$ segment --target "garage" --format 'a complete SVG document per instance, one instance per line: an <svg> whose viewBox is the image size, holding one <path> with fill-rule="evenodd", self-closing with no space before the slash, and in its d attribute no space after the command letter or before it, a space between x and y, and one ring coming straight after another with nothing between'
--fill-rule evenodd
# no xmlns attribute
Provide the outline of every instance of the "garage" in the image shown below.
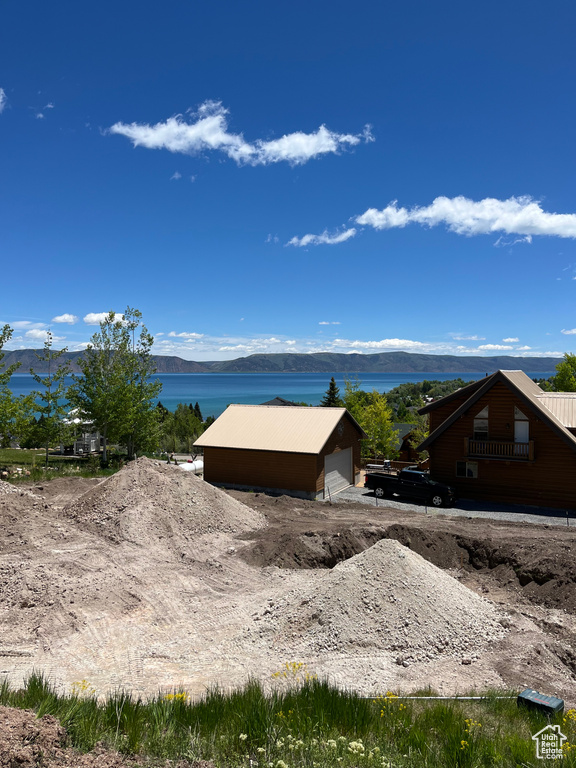
<svg viewBox="0 0 576 768"><path fill-rule="evenodd" d="M204 463L204 479L214 485L292 495L310 499L330 498L344 488L360 482L360 466L361 440L367 438L363 430L345 408L300 406L248 405L233 404L211 425L195 443L196 447L203 449Z"/></svg>
<svg viewBox="0 0 576 768"><path fill-rule="evenodd" d="M352 448L348 448L325 456L324 483L325 487L324 490L325 498L353 484Z"/></svg>

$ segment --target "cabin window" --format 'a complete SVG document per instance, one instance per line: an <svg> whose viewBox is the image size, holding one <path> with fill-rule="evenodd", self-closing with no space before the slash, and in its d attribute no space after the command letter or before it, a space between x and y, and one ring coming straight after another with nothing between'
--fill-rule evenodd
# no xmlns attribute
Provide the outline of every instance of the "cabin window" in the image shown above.
<svg viewBox="0 0 576 768"><path fill-rule="evenodd" d="M529 420L519 408L515 405L514 412L514 441L517 443L529 443Z"/></svg>
<svg viewBox="0 0 576 768"><path fill-rule="evenodd" d="M456 476L464 478L478 478L478 463L474 462L458 461L456 464Z"/></svg>
<svg viewBox="0 0 576 768"><path fill-rule="evenodd" d="M485 406L474 418L473 433L473 440L488 440L488 425L489 407Z"/></svg>

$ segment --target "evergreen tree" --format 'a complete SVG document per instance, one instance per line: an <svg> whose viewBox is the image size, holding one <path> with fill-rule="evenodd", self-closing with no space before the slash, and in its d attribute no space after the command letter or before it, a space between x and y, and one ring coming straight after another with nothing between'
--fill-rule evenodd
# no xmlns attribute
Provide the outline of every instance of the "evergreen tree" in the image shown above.
<svg viewBox="0 0 576 768"><path fill-rule="evenodd" d="M204 420L202 416L201 410L198 402L196 402L194 406L194 413L197 418L200 422L203 422Z"/></svg>
<svg viewBox="0 0 576 768"><path fill-rule="evenodd" d="M48 461L50 445L55 442L59 442L65 431L64 419L68 411L63 401L65 394L65 378L69 373L69 363L59 364L58 359L66 352L67 348L57 351L52 351L53 338L52 333L48 330L42 354L34 353L42 366L47 372L44 376L36 372L31 367L30 372L36 383L43 389L32 391L31 396L35 402L35 411L41 415L35 426L35 434L45 449L45 465L48 466Z"/></svg>
<svg viewBox="0 0 576 768"><path fill-rule="evenodd" d="M320 403L321 406L328 407L343 407L343 402L340 396L340 392L334 377L332 377L328 388L325 394Z"/></svg>

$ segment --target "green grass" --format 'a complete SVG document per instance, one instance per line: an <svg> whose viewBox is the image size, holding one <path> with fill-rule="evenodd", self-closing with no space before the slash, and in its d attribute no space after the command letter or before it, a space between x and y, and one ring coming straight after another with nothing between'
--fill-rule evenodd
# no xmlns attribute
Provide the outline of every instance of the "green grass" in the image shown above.
<svg viewBox="0 0 576 768"><path fill-rule="evenodd" d="M9 470L9 476L1 478L11 483L32 482L45 482L52 479L65 476L92 477L104 477L115 473L118 469L118 462L113 466L103 469L98 456L83 457L73 456L49 455L48 468L45 467L45 452L41 449L5 449L0 449L0 468ZM16 472L15 468L21 468L23 472Z"/></svg>
<svg viewBox="0 0 576 768"><path fill-rule="evenodd" d="M537 713L517 708L515 700L503 701L488 693L484 701L446 701L402 700L388 694L376 700L366 700L313 679L265 694L260 684L253 681L241 689L227 694L217 689L209 690L199 701L191 701L184 691L146 701L118 692L99 702L88 682L82 681L67 695L60 695L39 675L32 675L22 690L12 690L5 684L0 687L0 704L33 709L40 716L48 713L58 718L67 731L72 745L81 751L91 751L98 742L125 754L145 756L151 766L167 759L212 760L218 768L285 768L362 768L484 768L512 768L553 765L568 768L576 767L576 748L567 750L561 763L537 760L532 735L548 724L548 719ZM554 718L571 745L576 743L576 712Z"/></svg>

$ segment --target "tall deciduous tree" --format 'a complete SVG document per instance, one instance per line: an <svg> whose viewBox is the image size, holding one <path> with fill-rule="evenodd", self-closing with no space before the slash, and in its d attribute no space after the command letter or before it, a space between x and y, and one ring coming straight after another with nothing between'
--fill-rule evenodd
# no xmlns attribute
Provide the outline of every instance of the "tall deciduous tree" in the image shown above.
<svg viewBox="0 0 576 768"><path fill-rule="evenodd" d="M66 393L65 378L69 373L69 363L62 364L57 361L67 351L67 347L57 352L52 350L53 339L52 334L48 330L42 354L35 353L42 369L47 372L44 376L36 372L31 367L30 372L34 379L41 389L33 391L31 395L35 402L34 410L40 414L40 419L35 427L35 431L45 448L45 462L48 467L48 460L50 444L61 439L65 426L64 419L68 410L63 402Z"/></svg>
<svg viewBox="0 0 576 768"><path fill-rule="evenodd" d="M10 339L14 330L5 324L0 330L0 445L5 447L10 445L10 438L14 435L19 435L24 430L30 417L29 405L31 399L26 397L15 398L9 386L11 375L19 368L20 362L6 367L2 362L4 354L1 350Z"/></svg>
<svg viewBox="0 0 576 768"><path fill-rule="evenodd" d="M395 458L398 453L397 449L398 431L393 429L392 409L388 406L385 396L374 389L370 396L370 403L363 408L358 420L368 437L366 444L373 456L382 455L388 458Z"/></svg>
<svg viewBox="0 0 576 768"><path fill-rule="evenodd" d="M126 445L130 459L137 450L145 450L151 446L156 447L158 423L157 409L154 402L161 389L161 383L151 379L155 369L151 354L153 338L141 322L141 312L128 307L123 317L110 312L101 324L99 332L94 334L79 363L82 372L81 376L73 376L73 383L67 393L71 403L78 407L83 417L101 433L103 440L103 464L107 463L107 449L109 442L120 442Z"/></svg>
<svg viewBox="0 0 576 768"><path fill-rule="evenodd" d="M554 384L556 391L563 392L576 392L576 355L568 353L565 353L563 361L556 366L557 375L554 378Z"/></svg>

